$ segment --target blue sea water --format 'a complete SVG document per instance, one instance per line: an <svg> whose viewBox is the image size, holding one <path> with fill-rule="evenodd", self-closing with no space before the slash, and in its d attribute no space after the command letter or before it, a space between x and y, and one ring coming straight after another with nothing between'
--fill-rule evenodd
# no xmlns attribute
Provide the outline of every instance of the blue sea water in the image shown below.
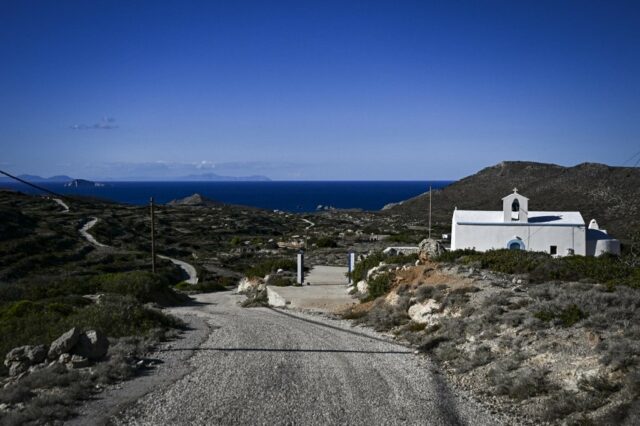
<svg viewBox="0 0 640 426"><path fill-rule="evenodd" d="M265 182L107 182L104 187L67 188L61 183L37 183L38 185L61 194L90 196L129 204L140 205L148 203L152 196L157 204L161 204L197 193L220 202L293 212L308 212L315 211L319 205L344 209L349 208L357 208L365 210L380 210L385 204L402 201L428 191L430 185L435 189L442 188L453 182L449 181L269 181ZM28 193L39 193L39 191L19 183L0 183L0 187L15 189Z"/></svg>

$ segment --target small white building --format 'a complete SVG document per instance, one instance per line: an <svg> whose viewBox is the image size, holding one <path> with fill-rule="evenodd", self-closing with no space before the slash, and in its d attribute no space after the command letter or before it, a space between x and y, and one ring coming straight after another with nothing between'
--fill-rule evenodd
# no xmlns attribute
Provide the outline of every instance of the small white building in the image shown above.
<svg viewBox="0 0 640 426"><path fill-rule="evenodd" d="M529 199L519 194L515 188L513 193L503 198L503 211L485 211L455 210L452 219L451 250L464 249L473 249L480 251L495 249L513 249L545 252L556 256L575 255L600 255L606 253L620 254L620 243L598 227L594 219L587 230L580 212L541 212L529 211L528 206Z"/></svg>

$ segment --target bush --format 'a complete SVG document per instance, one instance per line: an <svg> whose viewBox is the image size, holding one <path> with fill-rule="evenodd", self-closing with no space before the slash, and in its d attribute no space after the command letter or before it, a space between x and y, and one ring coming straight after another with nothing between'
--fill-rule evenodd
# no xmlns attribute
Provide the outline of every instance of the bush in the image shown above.
<svg viewBox="0 0 640 426"><path fill-rule="evenodd" d="M624 285L640 289L640 268L622 258L614 256L602 256L598 257L584 256L570 256L555 258L546 253L501 249L499 250L490 250L482 253L471 250L461 250L446 252L439 256L436 260L444 262L459 262L467 264L479 262L482 268L509 274L529 274L530 280L538 283L557 280L566 281L577 281L583 279L588 279L611 286Z"/></svg>
<svg viewBox="0 0 640 426"><path fill-rule="evenodd" d="M534 316L539 319L545 322L549 322L555 319L557 319L561 325L565 327L569 327L575 324L588 316L574 304L571 304L558 312L554 312L549 310L542 310L535 313Z"/></svg>
<svg viewBox="0 0 640 426"><path fill-rule="evenodd" d="M261 278L272 273L274 273L279 269L295 272L298 264L295 260L287 258L275 258L261 261L261 262L252 266L245 271L245 275L250 278L254 277L257 278Z"/></svg>
<svg viewBox="0 0 640 426"><path fill-rule="evenodd" d="M334 248L338 247L338 242L333 239L329 237L322 237L315 241L316 246L319 248Z"/></svg>
<svg viewBox="0 0 640 426"><path fill-rule="evenodd" d="M386 256L384 261L389 264L414 264L418 258L418 254L414 253L415 254L402 254L392 255Z"/></svg>
<svg viewBox="0 0 640 426"><path fill-rule="evenodd" d="M368 301L373 300L387 293L391 285L391 279L389 273L384 273L378 275L374 278L369 281L368 286L368 292L367 296L363 301Z"/></svg>
<svg viewBox="0 0 640 426"><path fill-rule="evenodd" d="M547 371L542 369L536 369L525 367L511 371L499 368L492 369L489 373L489 379L494 388L494 392L499 395L507 395L512 398L518 400L523 400L549 391L550 387L546 379Z"/></svg>
<svg viewBox="0 0 640 426"><path fill-rule="evenodd" d="M384 257L381 252L374 252L355 264L352 274L353 282L356 283L362 280L366 280L366 275L368 270L378 265L382 261Z"/></svg>
<svg viewBox="0 0 640 426"><path fill-rule="evenodd" d="M162 306L172 306L183 303L187 300L184 295L180 295L171 290L169 281L165 276L143 271L134 271L132 272L116 273L99 275L91 279L92 283L103 292L119 294L133 297L141 303L156 303Z"/></svg>
<svg viewBox="0 0 640 426"><path fill-rule="evenodd" d="M191 284L183 281L175 285L175 288L179 290L191 293L210 293L215 292L226 291L228 286L236 285L236 280L230 277L222 277L220 276L210 280L205 281L201 281L196 284Z"/></svg>
<svg viewBox="0 0 640 426"><path fill-rule="evenodd" d="M73 327L84 329L97 329L111 337L117 337L133 335L144 335L157 328L177 328L183 325L181 321L156 310L146 308L130 296L114 295L104 295L99 303L94 304L83 298L68 297L63 299L55 299L53 303L46 300L36 302L22 301L0 305L0 358L4 359L7 352L15 347L24 345L49 344L63 333ZM6 368L2 365L0 372L6 374Z"/></svg>

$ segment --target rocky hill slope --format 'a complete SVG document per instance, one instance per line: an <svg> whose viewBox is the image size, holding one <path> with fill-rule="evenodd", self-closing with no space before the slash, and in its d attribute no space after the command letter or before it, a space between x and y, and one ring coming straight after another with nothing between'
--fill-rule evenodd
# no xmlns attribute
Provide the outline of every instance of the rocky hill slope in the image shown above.
<svg viewBox="0 0 640 426"><path fill-rule="evenodd" d="M623 240L630 238L632 233L640 230L640 168L624 167L614 167L593 163L584 163L571 167L531 162L504 161L460 180L442 190L433 190L433 200L432 219L435 226L444 230L450 228L452 212L456 206L461 209L480 210L502 210L501 198L510 193L515 186L519 192L530 199L529 206L530 210L545 211L580 211L586 223L593 218L610 233ZM427 223L429 199L428 192L385 210L386 214L404 215L413 218L421 218Z"/></svg>

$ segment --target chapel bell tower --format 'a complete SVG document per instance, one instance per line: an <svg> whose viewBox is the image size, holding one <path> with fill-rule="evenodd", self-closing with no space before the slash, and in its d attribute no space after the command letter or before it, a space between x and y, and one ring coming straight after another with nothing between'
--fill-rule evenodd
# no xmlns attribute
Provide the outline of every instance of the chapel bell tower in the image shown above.
<svg viewBox="0 0 640 426"><path fill-rule="evenodd" d="M528 198L518 193L516 188L514 188L513 193L503 198L503 204L504 222L511 222L528 223Z"/></svg>

